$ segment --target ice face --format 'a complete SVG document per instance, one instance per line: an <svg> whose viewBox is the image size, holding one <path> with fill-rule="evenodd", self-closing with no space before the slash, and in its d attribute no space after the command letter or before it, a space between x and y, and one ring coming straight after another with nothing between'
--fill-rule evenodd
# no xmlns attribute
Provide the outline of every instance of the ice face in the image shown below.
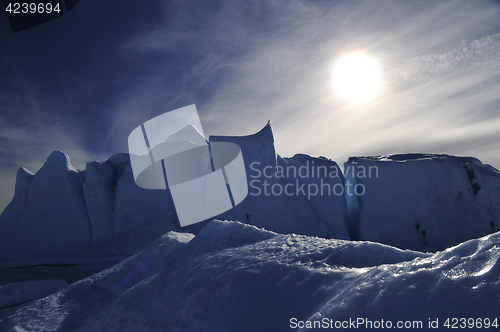
<svg viewBox="0 0 500 332"><path fill-rule="evenodd" d="M180 230L179 223L170 190L150 190L140 188L135 184L129 154L117 154L106 161L88 163L85 171L75 171L69 162L69 157L60 152L54 152L35 176L23 169L19 170L15 197L0 217L0 266L27 265L53 263L92 262L135 254L168 230ZM248 224L253 224L276 232L305 234L324 237L348 238L345 223L345 205L343 197L317 196L310 199L300 196L289 197L285 195L276 197L240 195L232 194L235 201L243 201L232 210L219 216L219 218L239 220ZM330 160L300 155L284 159L275 153L272 128L270 123L259 132L253 135L238 137L211 137L210 142L224 146L231 143L241 147L247 175L250 171L251 162L259 162L262 167L290 166L299 167L313 162L330 167L338 165ZM206 141L200 132L193 126L186 125L169 137L166 143L173 145L187 140L191 147L206 146ZM281 186L300 181L300 186L314 183L317 179L293 179L272 179ZM185 227L184 231L199 232L207 222ZM232 151L228 156L222 154L215 163L223 164L233 157ZM333 184L342 183L343 179L340 172L340 177L328 180ZM226 175L231 182L234 171L227 169Z"/></svg>
<svg viewBox="0 0 500 332"><path fill-rule="evenodd" d="M404 248L433 251L450 247L470 239L480 237L499 230L497 226L500 215L500 207L498 203L500 188L500 173L489 165L483 165L478 159L467 157L455 157L446 155L410 154L373 157L360 157L352 158L345 164L346 180L362 183L367 190L363 196L346 196L348 211L350 230L357 240L365 240L381 242ZM371 177L367 171L373 169Z"/></svg>
<svg viewBox="0 0 500 332"><path fill-rule="evenodd" d="M250 191L238 206L216 217L221 219L236 220L284 234L292 233L331 238L375 241L400 247L432 252L498 231L500 226L499 215L500 172L488 165L484 165L477 159L443 155L415 154L366 157L352 157L344 166L345 177L341 171L337 177L278 177L274 175L277 169L323 167L329 170L339 168L335 161L298 154L290 158L283 158L276 153L271 123L255 134L241 137L211 136L210 143L233 143L241 148ZM34 175L22 168L18 172L14 198L0 217L0 266L24 265L92 261L135 254L164 233L173 230L181 230L170 190L149 190L140 188L135 184L129 154L118 154L103 162L88 163L85 171L77 171L72 167L68 156L61 152L53 152L42 168ZM187 141L190 147L203 147L207 144L202 134L193 126L186 125L172 134L166 143L173 145ZM296 191L297 187L345 186L345 195L316 195L309 198ZM263 191L259 196L251 185L253 180L267 181L268 189L292 186L294 195L266 195ZM182 229L196 234L204 228L206 221ZM273 175L268 179L262 174L258 178L252 164L261 171L267 166ZM362 196L349 195L357 184L363 185L366 191ZM207 173L210 165L207 155Z"/></svg>
<svg viewBox="0 0 500 332"><path fill-rule="evenodd" d="M168 191L154 192L138 188L134 181L128 155L123 154L115 155L105 162L96 162L88 163L85 171L75 171L69 162L69 157L60 152L53 152L42 168L34 175L21 168L18 173L15 196L0 217L0 266L17 266L41 264L51 264L92 262L135 254L157 238L169 230L178 228L175 211Z"/></svg>
<svg viewBox="0 0 500 332"><path fill-rule="evenodd" d="M304 155L297 155L291 158L283 158L276 153L271 121L262 130L255 134L241 137L229 136L210 136L210 142L231 142L240 146L245 162L247 178L249 185L249 193L242 203L229 211L217 217L221 219L236 220L281 233L293 233L324 237L330 237L348 239L345 223L345 204L343 196L327 195L316 195L309 198L297 189L307 189L308 185L314 185L320 187L320 179L311 175L302 177L292 172L286 173L287 168L297 171L301 167L311 171L314 162L316 167L323 166L328 169L338 167L336 163L325 158L314 158ZM322 180L331 187L336 184L342 184L343 178L340 171L339 177L326 177ZM285 170L284 176L276 175L276 171ZM285 193L285 187L294 189ZM277 189L272 193L273 188Z"/></svg>
<svg viewBox="0 0 500 332"><path fill-rule="evenodd" d="M19 184L16 191L16 196L0 217L0 261L14 260L18 261L38 257L69 256L76 255L88 247L92 238L91 224L86 209L82 185L85 180L84 173L75 171L71 164L68 156L61 152L55 150L47 159L45 163L34 176L23 171L18 172Z"/></svg>

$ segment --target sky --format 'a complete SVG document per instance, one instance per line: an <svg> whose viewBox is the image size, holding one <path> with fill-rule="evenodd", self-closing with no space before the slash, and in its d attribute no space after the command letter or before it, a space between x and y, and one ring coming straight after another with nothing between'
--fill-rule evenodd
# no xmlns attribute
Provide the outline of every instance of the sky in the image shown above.
<svg viewBox="0 0 500 332"><path fill-rule="evenodd" d="M196 103L205 135L247 135L257 132L271 119L277 152L285 157L300 153L327 157L342 165L351 156L417 152L473 156L500 169L500 4L495 1L336 1L332 0L304 1L265 0L261 1L226 0L216 1L120 1L82 0L73 10L55 20L28 30L12 33L5 13L0 16L0 212L13 197L17 169L21 166L35 173L53 150L61 150L69 155L75 168L84 170L86 162L108 159L113 154L128 151L127 138L131 131L143 122L171 110ZM376 98L362 104L339 98L332 86L334 68L339 58L351 52L363 52L380 64L381 88Z"/></svg>

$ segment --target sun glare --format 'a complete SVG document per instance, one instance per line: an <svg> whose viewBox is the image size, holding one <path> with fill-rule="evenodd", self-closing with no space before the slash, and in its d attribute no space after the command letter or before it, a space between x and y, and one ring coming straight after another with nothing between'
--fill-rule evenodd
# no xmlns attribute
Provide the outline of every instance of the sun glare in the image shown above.
<svg viewBox="0 0 500 332"><path fill-rule="evenodd" d="M342 56L335 64L333 76L333 87L338 97L343 100L357 104L367 102L374 99L380 93L381 81L381 72L379 62L374 58L361 52L354 52Z"/></svg>

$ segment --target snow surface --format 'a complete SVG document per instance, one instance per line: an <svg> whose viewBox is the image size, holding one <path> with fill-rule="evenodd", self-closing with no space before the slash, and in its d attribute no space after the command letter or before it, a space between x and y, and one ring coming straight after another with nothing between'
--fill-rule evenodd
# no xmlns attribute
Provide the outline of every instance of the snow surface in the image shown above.
<svg viewBox="0 0 500 332"><path fill-rule="evenodd" d="M403 250L377 243L326 239L292 234L286 235L274 233L236 222L212 221L196 236L170 232L159 239L144 251L107 270L73 284L58 292L45 298L0 311L0 330L5 331L271 331L290 331L290 318L313 321L322 319L345 320L361 317L372 320L419 320L424 322L424 332L428 319L439 319L441 325L447 317L497 318L500 305L500 232L473 240L434 254Z"/></svg>
<svg viewBox="0 0 500 332"><path fill-rule="evenodd" d="M63 280L41 280L37 281L21 282L0 286L0 309L11 307L30 301L43 298L60 290L68 286L68 284Z"/></svg>
<svg viewBox="0 0 500 332"><path fill-rule="evenodd" d="M500 172L488 165L484 165L475 158L444 155L407 154L371 157L351 157L344 167L347 182L364 184L367 192L361 196L345 194L349 212L348 219L350 234L353 239L375 241L400 247L428 251L441 250L473 238L477 238L500 230ZM377 167L378 178L373 168L371 178L367 172L371 167Z"/></svg>

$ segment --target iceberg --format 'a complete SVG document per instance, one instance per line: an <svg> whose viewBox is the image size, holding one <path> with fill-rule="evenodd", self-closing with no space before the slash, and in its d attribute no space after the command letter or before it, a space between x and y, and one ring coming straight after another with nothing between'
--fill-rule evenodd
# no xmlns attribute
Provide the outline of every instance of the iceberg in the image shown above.
<svg viewBox="0 0 500 332"><path fill-rule="evenodd" d="M262 130L253 135L240 137L218 136L210 136L210 142L231 142L240 146L243 154L249 185L249 194L242 203L217 217L218 219L237 220L252 225L280 233L293 233L313 236L348 239L345 212L345 202L343 196L329 195L315 195L307 198L307 191L297 193L298 186L307 189L308 184L318 185L320 179L309 176L300 177L297 170L302 166L310 170L315 160L317 166L323 165L338 169L338 165L334 161L324 158L314 158L306 155L300 154L290 158L283 158L276 153L274 145L274 139L271 121ZM323 179L331 186L344 183L341 171L338 177ZM278 170L283 170L283 176L275 176ZM286 174L287 167L293 171ZM287 184L291 189L286 193ZM264 183L269 190L265 192Z"/></svg>
<svg viewBox="0 0 500 332"><path fill-rule="evenodd" d="M85 201L82 185L85 180L84 173L75 171L69 161L69 157L62 153L57 151L50 154L45 163L35 175L22 168L18 170L16 188L13 200L6 208L0 217L0 261L13 259L20 260L35 257L47 257L65 255L71 256L86 249L91 242L92 232L91 224L86 210Z"/></svg>
<svg viewBox="0 0 500 332"><path fill-rule="evenodd" d="M17 173L16 188L13 199L0 216L0 267L23 266L42 264L63 264L116 261L137 253L159 237L169 231L190 232L197 235L208 221L184 227L180 226L170 190L155 190L143 189L136 185L129 154L116 154L104 162L95 161L87 164L84 171L75 170L71 164L69 156L59 151L54 151L35 175L21 167ZM255 196L250 194L235 208L217 216L217 219L236 220L280 233L294 233L315 236L348 239L343 196L317 196L307 197L303 195ZM253 135L237 137L213 136L209 138L210 144L216 145L222 142L236 143L241 149L247 175L252 174L250 164L257 162L262 167L298 167L313 163L339 168L335 162L325 158L315 158L304 155L297 155L291 158L282 158L275 152L272 128L270 121L261 131ZM193 126L186 126L170 137L165 144L173 145L187 137L193 146L204 145L203 137ZM304 186L315 183L318 179L298 178L276 178L268 180L283 187L289 184ZM343 177L340 171L338 177L326 179L329 185L343 184Z"/></svg>
<svg viewBox="0 0 500 332"><path fill-rule="evenodd" d="M0 216L0 266L25 266L41 264L59 264L97 262L113 260L118 261L143 249L158 237L170 230L178 228L175 211L168 190L160 191L151 191L137 187L134 181L128 154L118 154L110 158L105 162L92 162L87 164L85 171L77 171L72 167L68 156L61 152L55 150L35 175L20 167L17 175L16 190L12 201Z"/></svg>
<svg viewBox="0 0 500 332"><path fill-rule="evenodd" d="M348 226L351 239L358 240L375 241L407 249L430 251L441 250L474 238L497 232L500 225L500 172L491 166L482 164L477 158L426 154L399 154L393 155L366 157L351 157L344 167L347 188L348 181L351 188L351 195L346 191L346 201L348 208ZM354 185L364 186L358 191L365 190L364 195L355 195Z"/></svg>
<svg viewBox="0 0 500 332"><path fill-rule="evenodd" d="M379 242L400 248L431 252L444 249L500 230L500 207L499 203L500 172L474 158L427 154L412 154L349 158L342 172L336 162L326 158L298 154L289 158L282 158L275 150L272 126L270 122L253 136L209 136L210 146L226 143L236 144L241 150L248 183L248 195L235 207L219 215L215 219L237 221L282 234L297 234L327 238ZM14 198L0 216L0 267L58 264L117 262L142 250L166 232L173 231L198 234L209 220L181 228L170 189L154 190L140 188L135 182L129 154L116 154L104 162L95 161L87 164L84 171L74 170L66 153L54 151L35 175L23 168L18 169ZM170 137L165 144L175 145L187 138L190 146L206 145L203 136L193 126L186 126Z"/></svg>

